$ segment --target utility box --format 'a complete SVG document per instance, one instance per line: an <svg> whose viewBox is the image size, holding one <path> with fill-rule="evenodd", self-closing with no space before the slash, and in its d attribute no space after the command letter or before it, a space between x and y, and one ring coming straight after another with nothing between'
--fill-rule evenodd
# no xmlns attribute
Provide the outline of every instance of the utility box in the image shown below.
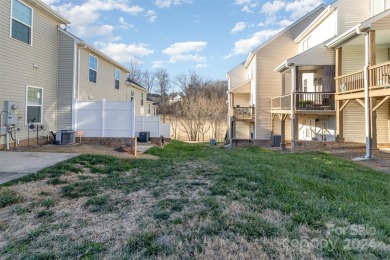
<svg viewBox="0 0 390 260"><path fill-rule="evenodd" d="M216 139L215 138L211 138L210 140L210 144L211 146L215 146L216 144Z"/></svg>
<svg viewBox="0 0 390 260"><path fill-rule="evenodd" d="M69 144L71 144L75 143L75 137L76 131L72 130L61 130L56 133L56 142L62 145Z"/></svg>
<svg viewBox="0 0 390 260"><path fill-rule="evenodd" d="M150 132L139 132L139 136L138 141L141 142L149 142L150 138Z"/></svg>
<svg viewBox="0 0 390 260"><path fill-rule="evenodd" d="M281 135L273 135L272 138L272 147L280 147L281 139Z"/></svg>
<svg viewBox="0 0 390 260"><path fill-rule="evenodd" d="M18 117L17 118L18 112L18 107L17 102L13 101L5 101L4 110L5 111L4 116L4 124L7 125L17 125Z"/></svg>

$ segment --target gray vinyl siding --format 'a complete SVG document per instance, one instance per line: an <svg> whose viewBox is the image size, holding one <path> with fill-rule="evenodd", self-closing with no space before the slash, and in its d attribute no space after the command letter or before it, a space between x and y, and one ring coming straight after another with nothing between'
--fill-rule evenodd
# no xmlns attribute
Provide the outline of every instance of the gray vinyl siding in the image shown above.
<svg viewBox="0 0 390 260"><path fill-rule="evenodd" d="M59 31L59 52L58 79L57 102L57 130L70 130L72 127L72 105L74 78L74 64L75 66L74 58L75 46L74 39L70 37L63 32Z"/></svg>
<svg viewBox="0 0 390 260"><path fill-rule="evenodd" d="M10 37L10 15L11 1L5 0L1 2L0 15L0 99L0 105L2 109L4 105L4 101L9 100L16 101L19 106L19 126L21 130L18 134L18 139L27 139L27 129L25 122L26 100L26 85L43 88L43 125L48 129L56 130L56 117L57 109L56 99L57 95L56 91L57 85L57 66L58 54L57 50L58 34L57 30L58 22L54 20L41 11L33 7L32 46L21 42ZM0 137L0 143L4 144L4 137ZM40 135L46 135L47 131L41 131ZM39 68L33 68L34 63Z"/></svg>
<svg viewBox="0 0 390 260"><path fill-rule="evenodd" d="M266 140L270 140L271 134L271 118L270 111L271 103L270 98L278 96L281 94L281 90L282 82L280 73L274 71L274 69L284 61L298 54L298 45L293 40L319 15L323 10L322 8L299 22L281 34L268 44L258 50L255 57L256 67L256 132L255 139Z"/></svg>
<svg viewBox="0 0 390 260"><path fill-rule="evenodd" d="M115 79L114 75L116 66L99 55L89 50L90 49L79 48L80 52L80 76L79 74L80 88L79 92L80 94L79 99L82 101L99 101L103 99L107 101L130 101L130 93L127 89L126 83L126 71L119 68L121 72L120 83L119 89L115 89ZM97 83L89 82L89 54L90 54L96 57L98 61L97 70Z"/></svg>

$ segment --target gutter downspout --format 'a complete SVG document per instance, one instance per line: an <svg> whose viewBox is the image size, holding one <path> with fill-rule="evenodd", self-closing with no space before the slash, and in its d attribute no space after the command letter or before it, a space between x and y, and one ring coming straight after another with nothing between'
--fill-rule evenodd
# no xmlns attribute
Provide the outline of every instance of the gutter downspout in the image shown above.
<svg viewBox="0 0 390 260"><path fill-rule="evenodd" d="M358 26L356 29L356 33L359 35L364 35L365 37L365 56L364 77L364 86L365 108L365 121L366 143L366 152L365 159L370 159L371 157L371 141L370 114L370 110L369 89L369 75L368 71L369 65L369 34L366 32L362 32L360 28Z"/></svg>
<svg viewBox="0 0 390 260"><path fill-rule="evenodd" d="M292 83L291 91L291 112L290 110L291 116L291 130L291 152L294 153L295 147L294 141L295 135L295 126L294 128L296 118L295 117L295 100L296 82L296 66L292 64L288 64L286 61L286 67L290 69L291 73L291 85Z"/></svg>

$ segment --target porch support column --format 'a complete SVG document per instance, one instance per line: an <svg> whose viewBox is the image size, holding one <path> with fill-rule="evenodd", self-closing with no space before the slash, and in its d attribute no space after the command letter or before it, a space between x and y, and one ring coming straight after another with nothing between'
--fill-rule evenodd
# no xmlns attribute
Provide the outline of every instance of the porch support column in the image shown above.
<svg viewBox="0 0 390 260"><path fill-rule="evenodd" d="M297 74L298 67L294 66L292 66L291 69L291 112L290 110L291 116L291 152L293 153L295 150L295 141L297 140L296 137L296 130L297 120L295 112L295 93L297 85L296 72Z"/></svg>
<svg viewBox="0 0 390 260"><path fill-rule="evenodd" d="M341 100L337 100L336 103L336 141L340 143L344 142L343 129L343 112L341 109L343 105L343 101ZM341 47L336 49L336 67L335 71L336 83L336 98L339 94L339 82L338 77L342 75L342 49Z"/></svg>
<svg viewBox="0 0 390 260"><path fill-rule="evenodd" d="M285 121L287 117L286 115L281 115L280 119L281 133L281 141L280 146L281 150L285 150L286 149L285 136Z"/></svg>
<svg viewBox="0 0 390 260"><path fill-rule="evenodd" d="M379 151L377 147L377 127L376 122L377 117L376 110L374 112L374 109L376 105L376 98L374 97L370 97L370 116L371 142L371 155L376 155ZM369 34L369 58L370 66L372 66L376 65L376 52L375 35L375 31L369 31L368 36ZM370 74L372 75L369 75L370 80L369 81L369 87L371 87L371 83L376 82L375 74Z"/></svg>

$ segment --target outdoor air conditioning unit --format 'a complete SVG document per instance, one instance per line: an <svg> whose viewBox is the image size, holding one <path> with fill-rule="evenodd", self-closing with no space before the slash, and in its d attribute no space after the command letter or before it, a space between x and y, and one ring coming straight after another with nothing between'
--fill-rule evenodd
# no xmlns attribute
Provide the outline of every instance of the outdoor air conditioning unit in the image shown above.
<svg viewBox="0 0 390 260"><path fill-rule="evenodd" d="M75 143L75 135L76 131L72 130L61 130L56 133L56 143L59 144L65 145L66 144L71 144Z"/></svg>
<svg viewBox="0 0 390 260"><path fill-rule="evenodd" d="M139 134L138 141L141 142L147 142L145 143L149 142L150 138L150 132L139 132Z"/></svg>
<svg viewBox="0 0 390 260"><path fill-rule="evenodd" d="M272 135L272 147L280 147L281 139L281 135Z"/></svg>

